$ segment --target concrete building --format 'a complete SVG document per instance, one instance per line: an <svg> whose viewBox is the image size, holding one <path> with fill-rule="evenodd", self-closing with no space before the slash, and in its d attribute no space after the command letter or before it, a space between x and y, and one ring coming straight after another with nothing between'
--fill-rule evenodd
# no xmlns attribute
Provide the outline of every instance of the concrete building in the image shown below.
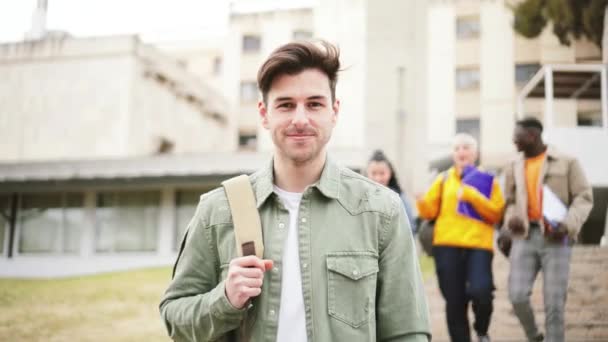
<svg viewBox="0 0 608 342"><path fill-rule="evenodd" d="M173 59L142 43L135 36L83 39L48 36L44 39L0 45L0 114L0 205L2 214L0 225L0 276L38 276L73 274L172 263L177 241L191 216L200 194L219 183L219 179L260 166L259 157L234 155L228 160L217 156L236 149L236 130L222 96L198 78L187 72Z"/></svg>

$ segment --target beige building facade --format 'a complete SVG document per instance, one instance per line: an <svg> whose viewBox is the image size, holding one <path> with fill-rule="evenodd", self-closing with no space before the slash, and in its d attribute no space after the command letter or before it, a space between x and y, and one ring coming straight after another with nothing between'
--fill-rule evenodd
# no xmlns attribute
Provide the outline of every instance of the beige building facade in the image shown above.
<svg viewBox="0 0 608 342"><path fill-rule="evenodd" d="M233 131L226 104L219 93L183 70L174 61L142 43L134 36L82 39L64 38L0 45L0 76L4 81L0 86L3 108L0 130L4 132L0 138L0 160L5 161L117 158L152 155L167 152L183 154L205 151L231 151L235 149L234 139L226 139Z"/></svg>
<svg viewBox="0 0 608 342"><path fill-rule="evenodd" d="M501 166L501 162L512 152L511 136L516 108L516 97L526 83L544 64L564 64L598 62L601 58L601 51L588 41L577 40L570 47L561 45L552 32L550 24L537 39L528 39L516 34L512 28L512 12L503 1L455 1L438 5L452 7L454 15L454 31L452 36L456 47L454 62L455 74L455 113L457 129L470 131L481 140L481 156L484 163L491 167ZM584 124L597 117L600 110L600 102L591 100L560 100L555 102L556 114L555 125L574 127L580 123ZM543 118L544 101L540 99L528 99L526 103L526 114Z"/></svg>
<svg viewBox="0 0 608 342"><path fill-rule="evenodd" d="M0 276L19 277L53 277L171 264L184 231L194 211L200 195L231 175L252 170L262 165L260 156L235 155L237 130L223 96L173 58L131 36L77 39L64 35L51 35L32 40L0 45L0 156Z"/></svg>

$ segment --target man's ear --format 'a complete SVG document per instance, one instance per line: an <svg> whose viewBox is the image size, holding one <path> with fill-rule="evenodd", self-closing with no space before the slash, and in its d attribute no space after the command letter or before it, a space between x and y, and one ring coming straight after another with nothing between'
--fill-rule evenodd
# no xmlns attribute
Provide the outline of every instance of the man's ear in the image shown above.
<svg viewBox="0 0 608 342"><path fill-rule="evenodd" d="M263 100L260 100L258 103L258 110L260 117L262 125L264 128L268 129L268 116L267 118L268 112L266 106L266 105Z"/></svg>
<svg viewBox="0 0 608 342"><path fill-rule="evenodd" d="M340 101L337 99L333 101L332 107L334 114L332 120L334 124L336 123L338 116L340 108Z"/></svg>

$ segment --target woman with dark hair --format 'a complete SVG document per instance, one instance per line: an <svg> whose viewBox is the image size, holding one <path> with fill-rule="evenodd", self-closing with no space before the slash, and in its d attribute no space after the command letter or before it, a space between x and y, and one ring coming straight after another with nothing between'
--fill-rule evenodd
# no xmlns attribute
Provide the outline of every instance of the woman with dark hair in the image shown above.
<svg viewBox="0 0 608 342"><path fill-rule="evenodd" d="M413 233L416 232L415 220L411 205L409 203L405 194L400 186L392 164L381 150L375 150L367 165L366 173L367 177L380 184L385 186L398 193L403 202L406 213Z"/></svg>

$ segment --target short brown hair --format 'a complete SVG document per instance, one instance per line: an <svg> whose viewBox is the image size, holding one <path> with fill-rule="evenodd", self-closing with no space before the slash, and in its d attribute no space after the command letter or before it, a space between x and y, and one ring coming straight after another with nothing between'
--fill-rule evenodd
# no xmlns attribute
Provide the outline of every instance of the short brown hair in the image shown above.
<svg viewBox="0 0 608 342"><path fill-rule="evenodd" d="M257 76L258 86L263 96L263 101L267 102L267 95L275 78L284 74L295 75L306 69L318 69L328 76L331 93L332 101L335 99L335 89L337 82L337 74L340 68L339 53L339 49L335 46L325 41L321 40L318 45L307 41L292 42L279 47L273 51L260 68Z"/></svg>

